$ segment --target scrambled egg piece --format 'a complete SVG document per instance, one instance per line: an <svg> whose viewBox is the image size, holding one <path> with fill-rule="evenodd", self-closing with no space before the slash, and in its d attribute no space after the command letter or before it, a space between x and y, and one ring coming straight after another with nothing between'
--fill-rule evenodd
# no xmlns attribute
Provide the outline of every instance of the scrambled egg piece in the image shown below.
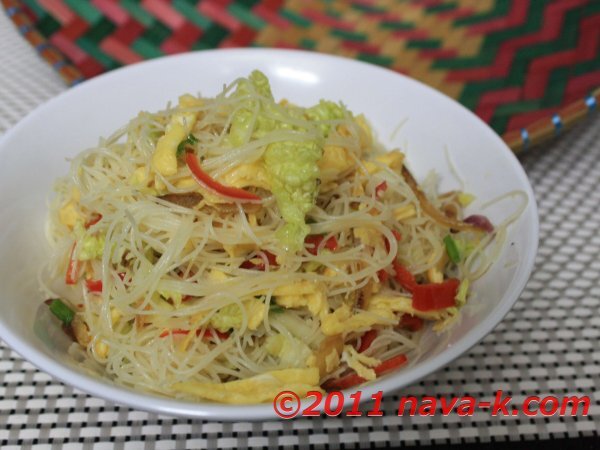
<svg viewBox="0 0 600 450"><path fill-rule="evenodd" d="M77 313L74 317L72 324L72 328L76 341L85 348L89 344L92 338L89 332L89 328L81 314Z"/></svg>
<svg viewBox="0 0 600 450"><path fill-rule="evenodd" d="M419 311L413 308L411 298L383 292L385 293L377 294L370 298L368 306L366 310L352 314L351 308L347 305L343 305L332 313L324 315L321 320L321 328L323 333L327 336L366 329L378 324L385 325L394 324L397 320L397 313L408 314L428 320L439 320L446 316L446 310L426 311Z"/></svg>
<svg viewBox="0 0 600 450"><path fill-rule="evenodd" d="M232 404L246 404L270 402L282 391L292 391L302 398L311 390L323 392L319 385L319 372L317 368L307 368L297 369L274 370L245 379L222 383L198 382L185 382L177 383L172 386L175 391L194 395L209 400Z"/></svg>
<svg viewBox="0 0 600 450"><path fill-rule="evenodd" d="M431 283L442 283L444 280L444 276L443 271L444 267L448 260L448 254L444 251L434 266L428 269L426 273L428 281ZM435 254L430 257L429 262L432 262Z"/></svg>
<svg viewBox="0 0 600 450"><path fill-rule="evenodd" d="M317 351L309 358L308 365L311 367L318 367L320 375L323 376L332 372L338 368L340 363L340 356L343 350L344 343L342 335L335 335L333 336L328 336L323 339Z"/></svg>
<svg viewBox="0 0 600 450"><path fill-rule="evenodd" d="M77 207L80 200L80 194L79 190L75 187L73 187L71 193L70 199L60 208L58 213L59 217L59 221L63 224L71 228L74 228L77 222L83 221L83 217L79 213Z"/></svg>
<svg viewBox="0 0 600 450"><path fill-rule="evenodd" d="M393 211L394 218L399 222L409 219L416 216L416 208L414 204L409 204L404 206L397 208Z"/></svg>
<svg viewBox="0 0 600 450"><path fill-rule="evenodd" d="M460 192L457 197L458 201L461 205L461 206L466 207L470 205L475 199L475 196L469 193L461 192Z"/></svg>
<svg viewBox="0 0 600 450"><path fill-rule="evenodd" d="M325 287L323 284L306 280L302 280L288 285L276 288L273 293L277 305L287 308L297 308L306 306L314 317L325 314L328 309L327 297Z"/></svg>
<svg viewBox="0 0 600 450"><path fill-rule="evenodd" d="M353 315L351 309L348 305L344 304L332 313L324 315L321 320L321 330L326 336L330 336L369 328L377 324L389 325L394 323L393 317L379 315L370 311L365 311L359 312Z"/></svg>
<svg viewBox="0 0 600 450"><path fill-rule="evenodd" d="M375 161L382 163L386 165L391 169L396 172L400 172L402 168L405 156L403 153L397 150L395 150L375 157ZM380 171L380 166L371 161L363 161L364 165L370 175Z"/></svg>
<svg viewBox="0 0 600 450"><path fill-rule="evenodd" d="M342 361L346 362L350 368L351 368L361 377L367 380L372 380L376 378L376 372L371 368L381 364L381 360L357 352L355 348L347 344L344 348L342 355Z"/></svg>
<svg viewBox="0 0 600 450"><path fill-rule="evenodd" d="M230 257L233 258L244 256L252 251L257 249L256 244L252 243L247 244L238 244L230 245L224 244L223 247Z"/></svg>
<svg viewBox="0 0 600 450"><path fill-rule="evenodd" d="M175 182L175 186L180 189L184 189L198 187L198 182L194 179L191 177L185 177Z"/></svg>
<svg viewBox="0 0 600 450"><path fill-rule="evenodd" d="M212 281L218 281L216 282L225 281L229 278L228 275L221 271L216 269L211 269L209 273L207 278Z"/></svg>
<svg viewBox="0 0 600 450"><path fill-rule="evenodd" d="M354 167L355 162L349 154L348 150L340 146L330 145L325 145L323 149L323 155L318 162L320 173L321 182L326 183L337 179L341 173L343 173Z"/></svg>
<svg viewBox="0 0 600 450"><path fill-rule="evenodd" d="M359 127L359 138L361 149L372 149L373 136L371 128L363 114L359 115L354 117L354 121ZM351 136L351 133L343 123L336 128L337 132L342 136L347 137Z"/></svg>
<svg viewBox="0 0 600 450"><path fill-rule="evenodd" d="M360 240L363 245L372 247L376 247L383 242L383 238L380 233L376 230L372 228L366 227L357 227L353 229L353 233L354 237Z"/></svg>
<svg viewBox="0 0 600 450"><path fill-rule="evenodd" d="M146 187L149 180L148 174L148 170L145 166L141 166L136 169L132 174L129 180L130 184L135 186L142 187Z"/></svg>
<svg viewBox="0 0 600 450"><path fill-rule="evenodd" d="M369 302L368 311L383 317L394 318L396 313L408 314L428 320L437 320L445 315L445 310L419 311L413 308L412 303L412 298L401 296L387 292L372 297Z"/></svg>
<svg viewBox="0 0 600 450"><path fill-rule="evenodd" d="M243 188L251 186L262 188L267 190L271 190L271 186L269 177L264 166L265 165L258 161L248 164L242 164L236 167L219 177L219 181L225 185L239 188Z"/></svg>
<svg viewBox="0 0 600 450"><path fill-rule="evenodd" d="M428 281L431 283L442 283L444 280L444 274L440 270L435 267L431 267L433 268L428 269L426 273Z"/></svg>
<svg viewBox="0 0 600 450"><path fill-rule="evenodd" d="M355 121L359 126L362 132L359 134L359 138L361 145L362 149L368 149L372 148L373 136L371 128L363 114L361 114L355 117Z"/></svg>
<svg viewBox="0 0 600 450"><path fill-rule="evenodd" d="M99 359L104 360L107 358L109 350L109 346L103 340L99 339L95 343L93 347L93 350L95 354Z"/></svg>
<svg viewBox="0 0 600 450"><path fill-rule="evenodd" d="M191 132L197 120L198 116L198 112L183 112L173 114L165 130L165 134L159 138L155 151L152 157L152 166L154 170L164 176L171 176L177 174L177 160L176 153L177 147ZM179 106L182 108L189 108L202 105L202 101L190 95L184 95L179 98Z"/></svg>

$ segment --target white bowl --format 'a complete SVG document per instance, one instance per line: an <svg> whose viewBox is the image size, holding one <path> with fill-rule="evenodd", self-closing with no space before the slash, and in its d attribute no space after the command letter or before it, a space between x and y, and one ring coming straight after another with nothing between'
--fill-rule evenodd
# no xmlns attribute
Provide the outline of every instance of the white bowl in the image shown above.
<svg viewBox="0 0 600 450"><path fill-rule="evenodd" d="M93 395L136 408L168 414L219 420L246 420L276 418L271 404L237 406L166 399L117 386L109 380L94 378L77 368L66 353L60 333L50 334L36 320L36 311L43 300L35 276L48 251L43 232L48 198L55 178L68 172L68 163L64 160L97 143L99 137L108 135L142 110L159 110L185 92L214 96L225 84L258 68L270 78L275 96L307 107L322 98L343 101L352 111L365 114L383 143L390 148L396 146L407 152L408 163L419 180L432 169L442 175L442 190L459 187L450 170L445 150L466 182L466 189L478 197L471 210L475 211L486 201L513 190L522 190L529 199L528 206L510 229L501 255L486 275L473 285L475 307L465 312L460 323L442 336L425 335L425 351L420 360L363 388L363 400L378 390L391 391L413 383L449 363L478 342L499 323L519 296L532 270L538 242L538 221L534 195L521 165L501 139L473 114L451 99L418 82L388 70L352 60L301 51L255 49L237 49L199 52L158 59L116 70L75 87L38 108L7 133L0 142L0 284L2 291L0 303L0 337L27 360L61 380ZM516 209L516 201L507 200L484 211L496 224Z"/></svg>

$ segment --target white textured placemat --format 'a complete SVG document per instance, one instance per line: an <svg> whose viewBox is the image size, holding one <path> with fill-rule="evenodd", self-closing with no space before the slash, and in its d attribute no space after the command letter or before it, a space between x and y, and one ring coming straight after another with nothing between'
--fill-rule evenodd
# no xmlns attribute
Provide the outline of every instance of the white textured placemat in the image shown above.
<svg viewBox="0 0 600 450"><path fill-rule="evenodd" d="M304 419L284 422L234 423L201 422L160 416L116 406L68 387L26 362L0 342L0 448L48 447L52 444L68 448L87 443L96 448L278 448L347 448L409 444L480 442L595 435L600 425L600 349L598 342L600 333L600 117L596 117L550 146L525 155L523 162L533 184L540 207L541 239L536 269L521 298L497 329L469 352L449 366L403 391L403 395L448 397L467 394L489 400L499 388L515 398L514 403L531 395L589 395L594 403L588 417L492 417L482 410L469 418L436 416L432 418L395 416L399 398L388 396L383 405L385 416L380 418L330 418ZM36 106L66 89L59 78L16 32L4 14L0 13L0 132L4 131Z"/></svg>

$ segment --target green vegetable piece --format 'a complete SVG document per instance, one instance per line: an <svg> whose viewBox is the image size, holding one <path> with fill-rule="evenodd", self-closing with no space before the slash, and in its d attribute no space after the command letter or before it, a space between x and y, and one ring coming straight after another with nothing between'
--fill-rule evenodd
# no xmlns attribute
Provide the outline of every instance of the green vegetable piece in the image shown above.
<svg viewBox="0 0 600 450"><path fill-rule="evenodd" d="M78 257L79 261L87 261L96 259L102 257L105 244L105 236L102 235L98 237L85 235L81 243L81 248Z"/></svg>
<svg viewBox="0 0 600 450"><path fill-rule="evenodd" d="M456 241L448 234L443 241L445 245L447 253L450 259L454 263L458 263L461 259L459 250Z"/></svg>
<svg viewBox="0 0 600 450"><path fill-rule="evenodd" d="M274 131L288 130L302 133L306 138L301 141L282 140L268 144L263 156L265 167L271 182L271 189L285 224L277 230L276 236L288 252L297 252L303 248L304 239L311 230L305 220L305 216L314 206L318 192L320 173L318 163L323 154L323 139L329 134L331 127L330 121L343 119L350 114L344 105L323 100L311 108L304 109L288 105L282 106L274 101L268 78L260 71L253 71L248 78L240 79L232 96L244 100L233 116L226 142L233 147L241 146L249 140L258 139Z"/></svg>
<svg viewBox="0 0 600 450"><path fill-rule="evenodd" d="M70 325L75 315L75 312L69 308L66 304L59 299L53 299L49 306L50 311L60 320L66 325Z"/></svg>
<svg viewBox="0 0 600 450"><path fill-rule="evenodd" d="M319 127L324 136L327 137L331 129L331 125L324 122L335 120L339 120L344 118L346 113L343 105L334 103L334 102L324 100L320 100L318 104L307 109L306 114L309 119L313 121L320 122Z"/></svg>
<svg viewBox="0 0 600 450"><path fill-rule="evenodd" d="M185 151L185 147L188 145L192 145L197 144L198 140L193 134L189 134L186 139L185 139L178 144L176 152L176 156L179 158L183 155Z"/></svg>
<svg viewBox="0 0 600 450"><path fill-rule="evenodd" d="M303 248L304 239L311 229L305 222L305 215L314 206L318 190L319 167L318 162L322 156L322 138L316 127L309 131L290 122L306 121L301 109L290 106L283 107L275 103L271 91L268 78L259 71L253 71L249 77L239 80L235 91L232 95L239 98L247 98L242 106L233 115L227 141L233 147L242 145L249 139L258 139L273 131L284 130L302 131L306 136L306 141L281 141L270 144L265 151L264 156L265 167L271 181L271 187L282 217L286 223L277 231L276 236L287 251L296 252ZM332 103L322 102L311 114L316 118L308 121L336 118L338 106Z"/></svg>
<svg viewBox="0 0 600 450"><path fill-rule="evenodd" d="M309 261L303 265L304 272L307 273L315 272L320 269L323 265L319 262L317 261ZM321 251L321 255L325 254L328 250L324 249Z"/></svg>
<svg viewBox="0 0 600 450"><path fill-rule="evenodd" d="M233 115L228 136L226 140L231 146L236 147L243 145L245 141L248 137L259 138L276 128L276 121L266 115L265 112L276 108L271 91L268 78L261 72L255 70L246 78L240 79L233 96L239 98L248 97L243 106ZM258 110L258 114L255 118L255 110Z"/></svg>
<svg viewBox="0 0 600 450"><path fill-rule="evenodd" d="M457 306L462 307L466 302L470 284L469 279L465 278L461 282L458 289L456 297L455 296Z"/></svg>
<svg viewBox="0 0 600 450"><path fill-rule="evenodd" d="M281 306L274 303L271 303L269 307L269 312L272 313L281 313L285 311L285 310L286 309Z"/></svg>
<svg viewBox="0 0 600 450"><path fill-rule="evenodd" d="M242 323L242 312L238 304L230 304L222 308L211 318L210 323L211 326L221 332L226 332L233 328L239 328Z"/></svg>
<svg viewBox="0 0 600 450"><path fill-rule="evenodd" d="M274 195L282 217L287 223L277 231L276 235L287 251L296 252L303 247L304 240L311 228L305 223L305 215L314 206L318 190L318 183L319 173L318 162L322 155L322 147L314 141L298 142L283 141L274 143L268 146L264 156L265 166L271 178L272 191Z"/></svg>

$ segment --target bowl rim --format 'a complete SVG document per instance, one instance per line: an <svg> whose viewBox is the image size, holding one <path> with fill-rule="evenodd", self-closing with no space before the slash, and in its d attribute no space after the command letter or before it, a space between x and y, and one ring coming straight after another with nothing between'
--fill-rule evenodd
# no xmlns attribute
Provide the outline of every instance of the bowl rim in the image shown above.
<svg viewBox="0 0 600 450"><path fill-rule="evenodd" d="M124 72L150 68L155 65L167 64L176 59L211 57L215 55L226 55L233 60L239 57L247 56L276 58L280 56L298 55L298 57L332 61L338 64L360 66L373 71L387 72L419 85L433 95L440 97L457 105L480 124L481 132L496 140L510 162L528 197L529 203L523 214L529 213L530 226L527 232L531 240L528 251L520 256L525 258L522 270L515 274L515 278L503 295L502 301L488 313L486 318L452 346L418 366L418 370L409 370L390 374L375 382L361 386L362 400L368 400L372 394L382 390L385 395L414 383L447 365L479 342L499 324L518 299L532 273L538 248L539 234L539 222L536 199L526 173L515 155L495 132L476 115L455 100L419 81L385 68L365 62L339 56L294 49L246 48L204 50L162 57L122 67L93 78L68 89L35 108L0 137L0 154L13 136L17 135L40 115L83 90L92 89L95 85L107 82ZM114 403L154 413L208 420L247 421L277 419L271 403L248 405L232 405L210 402L195 402L168 398L138 391L87 375L70 368L24 342L0 321L0 337L16 352L39 369L67 384L92 395ZM350 402L348 395L354 391L345 391L345 401ZM304 399L302 406L308 405Z"/></svg>

